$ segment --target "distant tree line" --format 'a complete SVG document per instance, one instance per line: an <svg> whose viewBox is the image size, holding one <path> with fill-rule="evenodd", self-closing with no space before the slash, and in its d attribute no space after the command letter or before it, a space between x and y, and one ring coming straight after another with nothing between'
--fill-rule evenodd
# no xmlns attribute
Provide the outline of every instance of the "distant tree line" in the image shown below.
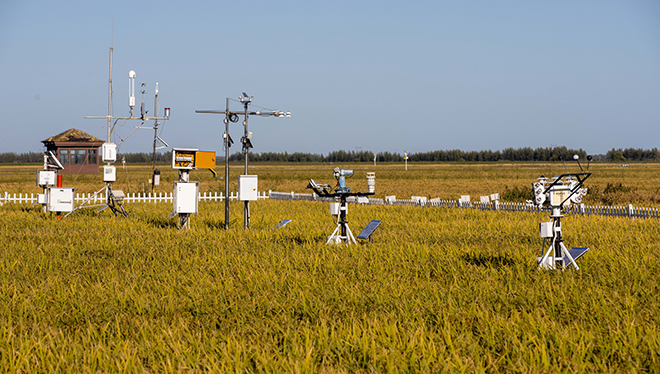
<svg viewBox="0 0 660 374"><path fill-rule="evenodd" d="M470 161L474 162L493 161L557 161L561 159L570 160L576 154L582 158L586 158L587 154L583 149L576 150L563 147L543 148L539 148L533 149L529 147L517 148L507 148L501 151L484 150L480 151L442 150L428 152L416 153L409 156L411 161L433 161L437 162L450 161Z"/></svg>
<svg viewBox="0 0 660 374"><path fill-rule="evenodd" d="M639 148L627 148L622 150L621 148L617 149L612 148L606 155L606 159L612 161L637 161L656 160L660 160L660 152L656 147L650 150L646 150Z"/></svg>
<svg viewBox="0 0 660 374"><path fill-rule="evenodd" d="M43 163L44 157L44 152L32 152L22 153L18 154L13 152L6 152L4 153L0 153L0 163Z"/></svg>
<svg viewBox="0 0 660 374"><path fill-rule="evenodd" d="M440 150L407 154L410 162L458 162L462 161L473 162L522 161L557 161L561 159L570 160L575 153L584 159L588 154L582 149L570 149L563 147L534 148L527 147L519 148L507 148L503 150L462 151L457 149L451 150ZM313 162L373 162L374 153L369 151L348 151L340 150L331 152L326 155L313 153L293 152L276 153L274 152L250 153L248 158L252 161L263 162L290 162L294 163ZM602 155L593 155L595 161L660 161L660 151L656 148L648 150L637 148L613 149ZM12 152L0 153L0 163L43 163L43 153L39 152L16 153ZM121 162L125 159L126 163L148 163L152 161L153 154L149 152L140 152L136 153L118 153L117 162ZM380 152L375 154L377 162L401 162L405 159L400 153ZM156 152L156 163L171 163L171 151ZM230 161L244 161L243 155L240 151L230 155ZM223 156L217 155L217 162L224 160Z"/></svg>
<svg viewBox="0 0 660 374"><path fill-rule="evenodd" d="M528 147L515 149L510 147L501 151L484 150L480 151L445 150L439 150L428 152L412 153L408 154L410 162L453 162L468 161L472 162L497 161L559 161L562 157L566 160L572 159L573 155L577 154L584 159L588 154L582 149L575 150L564 147L542 148L533 149ZM256 161L299 162L373 162L375 153L368 151L345 151L341 150L331 152L326 156L321 154L299 153L249 153L249 160ZM388 152L380 152L375 154L377 162L400 162L404 160L404 155ZM230 161L244 161L243 154L238 152L230 156Z"/></svg>

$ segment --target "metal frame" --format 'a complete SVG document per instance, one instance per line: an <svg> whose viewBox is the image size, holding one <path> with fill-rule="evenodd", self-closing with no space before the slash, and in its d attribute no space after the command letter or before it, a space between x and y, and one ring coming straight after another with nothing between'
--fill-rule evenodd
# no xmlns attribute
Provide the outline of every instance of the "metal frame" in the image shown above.
<svg viewBox="0 0 660 374"><path fill-rule="evenodd" d="M366 197L374 195L376 192L337 192L337 190L333 191L329 184L321 184L312 179L309 182L307 188L312 190L320 197L339 199L340 209L335 229L329 237L326 244L345 242L347 246L351 244L358 244L348 225L347 216L347 197ZM334 175L337 181L339 187L346 187L344 186L339 186L339 178L343 176L335 171Z"/></svg>
<svg viewBox="0 0 660 374"><path fill-rule="evenodd" d="M554 179L549 185L544 185L543 194L552 193L554 187L560 185L560 183L565 184L566 180L574 179L578 182L569 191L568 195L560 204L551 206L552 211L550 217L552 220L552 238L546 252L545 246L547 238L543 237L542 252L542 257L537 258L540 269L557 269L558 265L564 270L571 265L577 270L580 270L575 260L589 249L582 251L574 257L570 250L567 249L563 242L561 226L562 210L567 203L584 185L584 181L590 177L592 173L586 172L580 173L568 173L557 176Z"/></svg>
<svg viewBox="0 0 660 374"><path fill-rule="evenodd" d="M253 147L250 134L248 131L248 118L250 115L284 117L290 117L290 113L274 110L269 112L249 111L248 106L252 101L253 96L249 96L243 91L243 96L239 96L239 99L244 108L244 111L229 111L229 98L226 98L226 108L224 111L214 110L196 110L195 113L220 114L224 114L225 133L223 134L225 153L225 224L224 226L225 230L229 230L229 186L228 182L229 178L229 149L233 143L229 131L229 121L236 123L239 119L238 116L243 114L244 136L240 139L243 145L242 149L245 157L245 166L244 175L248 175L248 157L249 149ZM244 201L244 229L250 228L250 220L249 201Z"/></svg>
<svg viewBox="0 0 660 374"><path fill-rule="evenodd" d="M112 116L112 62L114 49L111 45L109 60L109 79L108 102L108 112L107 116L83 116L87 119L107 119L107 143L111 143L111 135L115 125L120 120L142 120L142 123L138 126L121 141L118 145L124 141L147 121L154 120L155 122L154 154L153 167L155 171L155 155L158 120L169 120L169 107L166 111L167 116L161 117L156 116L150 117L146 116L146 111L144 111L144 101L142 104L141 117L133 117L134 96L129 102L130 112L129 117L120 117ZM106 186L84 201L71 212L67 216L83 206L87 202L104 190L106 191L106 204L113 212L116 217L118 212L128 218L128 214L121 203L121 199L113 195L112 187L112 182L106 182ZM154 108L154 113L157 113L158 107L158 86L156 85ZM152 193L154 188L155 174L152 172ZM129 74L129 79L134 79L134 75ZM105 162L108 166L112 164L111 162ZM111 126L113 120L115 120L115 124ZM99 212L106 208L100 208ZM142 91L143 96L145 91Z"/></svg>

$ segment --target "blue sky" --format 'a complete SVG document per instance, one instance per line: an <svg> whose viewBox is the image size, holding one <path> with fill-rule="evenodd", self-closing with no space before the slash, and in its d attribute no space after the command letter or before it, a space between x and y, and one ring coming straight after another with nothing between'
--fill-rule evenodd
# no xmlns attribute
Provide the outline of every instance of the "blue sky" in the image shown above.
<svg viewBox="0 0 660 374"><path fill-rule="evenodd" d="M236 99L243 91L254 96L253 109L265 108L291 111L292 118L250 118L254 152L327 152L339 149L402 152L421 152L442 149L478 150L563 145L601 154L614 147L654 148L660 138L660 3L648 1L463 1L459 2L417 1L312 2L308 1L251 2L29 1L0 1L0 152L41 151L41 140L74 127L106 140L106 120L83 119L83 115L107 115L109 48L113 44L114 116L128 115L128 71L136 70L138 83L146 83L145 104L152 114L154 85L158 81L160 107L171 107L171 117L162 128L161 136L170 146L222 151L223 116L194 113L199 109L224 109L226 97ZM122 152L150 152L153 131L139 130L121 145ZM130 121L117 128L112 140L117 142L140 123ZM238 141L243 130L240 123L232 124L231 136ZM240 151L236 143L230 152Z"/></svg>

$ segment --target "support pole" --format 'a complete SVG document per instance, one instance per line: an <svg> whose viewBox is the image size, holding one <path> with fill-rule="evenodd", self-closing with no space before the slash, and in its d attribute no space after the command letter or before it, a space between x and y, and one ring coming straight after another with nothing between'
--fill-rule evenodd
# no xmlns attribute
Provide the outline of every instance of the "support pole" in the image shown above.
<svg viewBox="0 0 660 374"><path fill-rule="evenodd" d="M228 230L229 226L229 188L228 184L229 178L229 149L230 145L229 130L229 97L226 100L226 116L224 122L226 127L225 132L225 177L224 181L225 187L225 230Z"/></svg>
<svg viewBox="0 0 660 374"><path fill-rule="evenodd" d="M152 169L152 194L155 194L155 178L156 180L155 174L156 154L157 142L158 136L157 138L158 126L158 121L156 118L154 125L154 135L153 146ZM158 112L158 89L156 84L155 100L154 105L154 116L158 117L157 116Z"/></svg>
<svg viewBox="0 0 660 374"><path fill-rule="evenodd" d="M248 175L248 155L249 151L248 140L248 106L250 102L247 97L245 98L244 107L245 112L244 117L244 136L243 149L245 160L245 166L244 175ZM249 201L245 200L244 203L244 229L250 228L250 220Z"/></svg>

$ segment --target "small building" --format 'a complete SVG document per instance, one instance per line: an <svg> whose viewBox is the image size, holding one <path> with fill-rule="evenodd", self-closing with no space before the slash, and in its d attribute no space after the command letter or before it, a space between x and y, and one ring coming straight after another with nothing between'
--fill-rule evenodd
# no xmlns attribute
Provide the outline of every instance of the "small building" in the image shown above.
<svg viewBox="0 0 660 374"><path fill-rule="evenodd" d="M104 142L104 141L77 129L70 129L66 131L42 141L47 151L52 151L64 168L58 172L64 174L93 174L99 172L99 148Z"/></svg>

